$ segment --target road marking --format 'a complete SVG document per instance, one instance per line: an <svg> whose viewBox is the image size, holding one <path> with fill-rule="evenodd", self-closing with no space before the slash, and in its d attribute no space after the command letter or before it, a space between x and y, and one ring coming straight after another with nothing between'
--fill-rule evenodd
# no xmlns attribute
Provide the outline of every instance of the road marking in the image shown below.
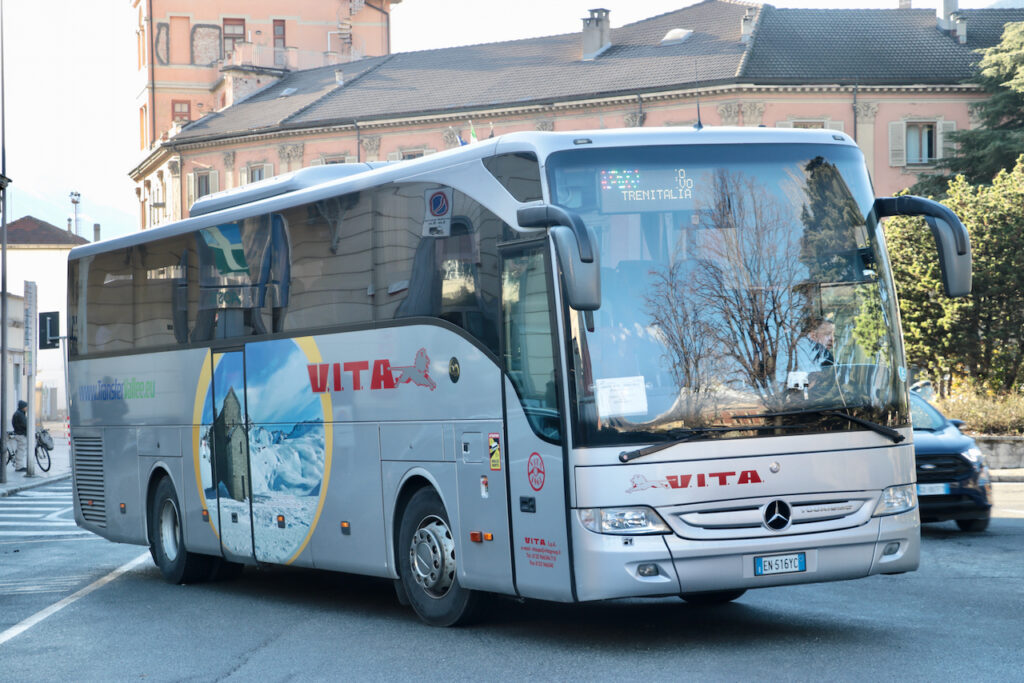
<svg viewBox="0 0 1024 683"><path fill-rule="evenodd" d="M93 535L92 531L71 529L66 531L52 530L11 531L6 531L0 530L0 537L20 537L43 536Z"/></svg>
<svg viewBox="0 0 1024 683"><path fill-rule="evenodd" d="M40 611L17 624L0 633L0 645L17 636L64 608L119 577L152 556L147 551L84 588L52 605Z"/></svg>
<svg viewBox="0 0 1024 683"><path fill-rule="evenodd" d="M1001 508L997 507L996 510L1003 512L1007 512L1019 514L1024 514L1024 510L1020 510L1005 508Z"/></svg>

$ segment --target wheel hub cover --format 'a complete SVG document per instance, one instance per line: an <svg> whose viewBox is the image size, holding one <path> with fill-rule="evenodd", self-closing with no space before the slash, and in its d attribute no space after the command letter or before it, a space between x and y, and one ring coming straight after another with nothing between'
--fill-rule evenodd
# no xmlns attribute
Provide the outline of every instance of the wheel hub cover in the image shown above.
<svg viewBox="0 0 1024 683"><path fill-rule="evenodd" d="M446 594L454 579L454 544L447 526L441 520L433 519L424 521L413 536L409 551L413 578L426 592L434 597L441 597Z"/></svg>

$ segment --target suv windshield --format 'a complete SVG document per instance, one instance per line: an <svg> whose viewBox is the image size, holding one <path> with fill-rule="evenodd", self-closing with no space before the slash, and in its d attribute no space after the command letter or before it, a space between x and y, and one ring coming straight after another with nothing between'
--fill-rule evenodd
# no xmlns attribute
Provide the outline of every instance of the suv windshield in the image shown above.
<svg viewBox="0 0 1024 683"><path fill-rule="evenodd" d="M749 144L589 149L560 152L548 158L547 169L553 202L579 214L596 233L600 252L602 301L592 333L587 331L582 314L570 312L575 433L579 445L606 445L674 439L682 430L704 429L702 438L733 438L762 434L859 429L863 427L834 415L835 410L889 426L907 425L905 378L892 283L880 229L870 212L874 198L859 149L845 145Z"/></svg>
<svg viewBox="0 0 1024 683"><path fill-rule="evenodd" d="M946 420L942 414L927 402L924 398L914 393L910 393L910 400L911 419L914 429L936 431L945 428L946 424Z"/></svg>

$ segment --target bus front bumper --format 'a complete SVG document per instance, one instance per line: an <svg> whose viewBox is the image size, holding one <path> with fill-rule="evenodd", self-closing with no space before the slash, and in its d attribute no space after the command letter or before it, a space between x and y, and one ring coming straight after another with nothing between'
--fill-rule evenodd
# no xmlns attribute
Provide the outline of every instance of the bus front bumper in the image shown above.
<svg viewBox="0 0 1024 683"><path fill-rule="evenodd" d="M895 574L917 569L920 555L920 513L916 508L906 513L874 518L859 527L823 533L721 541L693 541L673 535L621 536L594 533L582 527L575 513L573 536L577 598L582 601L754 588L861 578L875 574Z"/></svg>

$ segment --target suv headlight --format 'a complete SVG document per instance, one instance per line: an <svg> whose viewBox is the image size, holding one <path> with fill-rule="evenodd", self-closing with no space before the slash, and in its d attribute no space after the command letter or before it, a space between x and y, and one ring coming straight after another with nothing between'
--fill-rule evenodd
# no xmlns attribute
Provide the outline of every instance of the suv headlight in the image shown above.
<svg viewBox="0 0 1024 683"><path fill-rule="evenodd" d="M909 511L917 505L916 484L908 484L889 487L885 489L873 513L873 517L891 515Z"/></svg>
<svg viewBox="0 0 1024 683"><path fill-rule="evenodd" d="M625 535L659 534L670 533L670 528L654 510L647 507L639 506L637 507L607 508L586 508L578 510L579 518L584 527L596 533Z"/></svg>
<svg viewBox="0 0 1024 683"><path fill-rule="evenodd" d="M960 454L973 464L978 465L984 465L985 461L985 457L982 451L978 447L973 447L962 452Z"/></svg>

